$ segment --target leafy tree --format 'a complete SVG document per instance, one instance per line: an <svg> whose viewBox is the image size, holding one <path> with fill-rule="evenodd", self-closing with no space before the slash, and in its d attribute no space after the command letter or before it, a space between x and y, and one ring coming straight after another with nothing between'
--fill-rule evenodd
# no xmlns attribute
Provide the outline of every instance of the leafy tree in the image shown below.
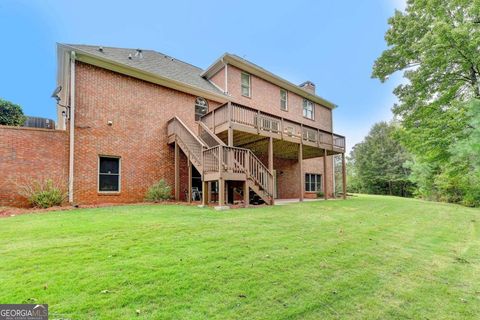
<svg viewBox="0 0 480 320"><path fill-rule="evenodd" d="M460 143L468 138L470 133L479 123L472 123L472 104L466 102L480 98L480 0L409 0L405 12L396 11L389 21L390 27L385 36L388 47L375 62L372 76L384 81L395 72L402 71L407 83L398 86L394 91L400 102L393 107L394 114L401 122L403 129L402 133L398 138L407 149L414 154L414 162L409 163L413 179L418 185L417 194L429 198L458 202L469 192L464 180L473 170L466 157L457 156L460 146L465 150L473 145Z"/></svg>
<svg viewBox="0 0 480 320"><path fill-rule="evenodd" d="M354 146L349 158L349 161L353 168L354 175L349 183L351 189L355 189L359 192L405 196L410 195L410 190L411 184L409 180L409 171L405 164L410 159L410 155L406 151L395 139L395 134L399 129L393 124L389 124L385 122L381 122L374 125L364 141Z"/></svg>
<svg viewBox="0 0 480 320"><path fill-rule="evenodd" d="M20 126L23 125L26 119L20 106L8 101L4 100L0 98L0 125Z"/></svg>
<svg viewBox="0 0 480 320"><path fill-rule="evenodd" d="M361 181L356 169L354 159L350 157L347 157L346 169L347 171L347 190L348 192L357 193L361 193L362 191L362 186Z"/></svg>
<svg viewBox="0 0 480 320"><path fill-rule="evenodd" d="M453 196L449 190L453 190L455 198L446 200L454 202L459 202L469 206L480 206L480 100L475 100L468 104L469 116L469 121L463 130L466 138L454 142L451 148L452 157L451 162L444 169L438 180L440 190L447 189L446 196Z"/></svg>

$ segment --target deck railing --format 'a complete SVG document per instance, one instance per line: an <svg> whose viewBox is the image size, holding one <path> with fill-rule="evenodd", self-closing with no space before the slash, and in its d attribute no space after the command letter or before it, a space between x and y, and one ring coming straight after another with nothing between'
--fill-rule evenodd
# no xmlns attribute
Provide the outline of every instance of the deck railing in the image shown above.
<svg viewBox="0 0 480 320"><path fill-rule="evenodd" d="M208 147L213 147L219 145L225 145L223 141L208 128L207 125L202 122L198 122L198 130L200 139L207 144Z"/></svg>
<svg viewBox="0 0 480 320"><path fill-rule="evenodd" d="M203 151L206 147L206 145L185 125L177 116L168 121L167 125L167 129L168 135L176 135L176 139L180 140L179 142L184 144L186 148L190 152L190 156L193 158L192 161L196 161L196 165L202 165L202 161Z"/></svg>
<svg viewBox="0 0 480 320"><path fill-rule="evenodd" d="M334 134L333 137L333 145L336 147L345 149L345 137Z"/></svg>
<svg viewBox="0 0 480 320"><path fill-rule="evenodd" d="M323 147L320 145L329 145L332 147L343 149L345 148L345 138L342 136L290 120L245 106L234 103L227 103L203 116L201 120L210 130L215 131L215 128L230 121L239 124L254 128L260 131L269 133L275 135L280 139L286 138L294 141L303 142L314 146Z"/></svg>
<svg viewBox="0 0 480 320"><path fill-rule="evenodd" d="M270 196L273 196L273 190L274 190L273 186L274 178L272 173L268 169L253 153L254 152L249 152L247 160L248 164L247 168L248 170L247 172L251 179L261 186L263 189L267 191Z"/></svg>
<svg viewBox="0 0 480 320"><path fill-rule="evenodd" d="M251 150L242 148L219 145L214 147L204 150L203 154L204 164L204 173L219 173L221 174L225 172L246 174L248 178L252 180L262 188L268 195L273 196L273 175L263 163L255 156ZM218 157L221 153L222 157Z"/></svg>
<svg viewBox="0 0 480 320"><path fill-rule="evenodd" d="M204 172L207 173L218 173L222 170L219 169L222 168L223 164L219 162L219 153L220 147L216 146L211 148L204 150L203 154L204 164Z"/></svg>

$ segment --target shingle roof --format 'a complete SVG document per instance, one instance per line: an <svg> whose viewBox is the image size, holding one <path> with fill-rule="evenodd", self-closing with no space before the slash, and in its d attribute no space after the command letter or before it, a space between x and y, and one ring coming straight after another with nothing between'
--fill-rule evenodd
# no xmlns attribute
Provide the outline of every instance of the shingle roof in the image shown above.
<svg viewBox="0 0 480 320"><path fill-rule="evenodd" d="M201 76L202 69L169 56L162 53L151 50L142 50L142 57L137 53L137 49L122 48L106 47L102 47L102 51L99 50L100 46L85 45L69 44L65 45L78 50L83 51L89 54L101 57L151 73L196 87L200 89L209 91L216 94L222 94L224 93L206 79ZM128 58L131 54L131 59Z"/></svg>

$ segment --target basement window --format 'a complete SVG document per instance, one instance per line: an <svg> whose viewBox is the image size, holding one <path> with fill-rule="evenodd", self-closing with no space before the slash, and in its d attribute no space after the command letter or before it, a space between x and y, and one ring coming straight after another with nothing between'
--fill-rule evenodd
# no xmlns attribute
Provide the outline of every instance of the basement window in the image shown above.
<svg viewBox="0 0 480 320"><path fill-rule="evenodd" d="M99 156L99 177L98 182L99 188L99 192L120 192L120 157L111 157Z"/></svg>
<svg viewBox="0 0 480 320"><path fill-rule="evenodd" d="M322 190L322 186L321 175L319 174L312 174L306 173L305 176L305 191L308 192L317 192Z"/></svg>
<svg viewBox="0 0 480 320"><path fill-rule="evenodd" d="M250 74L242 72L241 75L241 92L242 96L251 97L251 79Z"/></svg>

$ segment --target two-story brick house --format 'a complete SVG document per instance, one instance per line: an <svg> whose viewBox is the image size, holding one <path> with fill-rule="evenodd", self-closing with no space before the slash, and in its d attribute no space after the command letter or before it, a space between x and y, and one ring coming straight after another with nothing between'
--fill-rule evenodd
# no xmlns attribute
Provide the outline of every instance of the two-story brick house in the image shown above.
<svg viewBox="0 0 480 320"><path fill-rule="evenodd" d="M345 138L333 133L332 111L336 106L315 94L315 85L309 81L297 86L235 55L225 54L205 70L151 50L127 49L94 46L58 44L58 52L57 129L54 133L61 137L53 139L47 131L24 134L38 136L51 142L44 148L57 148L36 162L24 162L25 169L42 164L32 175L46 176L56 170L63 173L56 175L67 185L70 203L101 203L142 201L149 186L162 178L173 187L175 199L190 200L197 194L202 194L202 203L215 202L223 205L238 200L250 203L252 196L272 204L275 198L294 198L315 197L319 190L324 191L325 197L333 196L334 184L332 155L345 153ZM0 188L0 204L12 194L9 182L18 174L18 164L13 171L14 158L0 166L8 181ZM0 137L21 139L18 132L11 128L0 131ZM7 143L0 146L0 154L7 155L14 149ZM20 151L24 159L30 151Z"/></svg>

